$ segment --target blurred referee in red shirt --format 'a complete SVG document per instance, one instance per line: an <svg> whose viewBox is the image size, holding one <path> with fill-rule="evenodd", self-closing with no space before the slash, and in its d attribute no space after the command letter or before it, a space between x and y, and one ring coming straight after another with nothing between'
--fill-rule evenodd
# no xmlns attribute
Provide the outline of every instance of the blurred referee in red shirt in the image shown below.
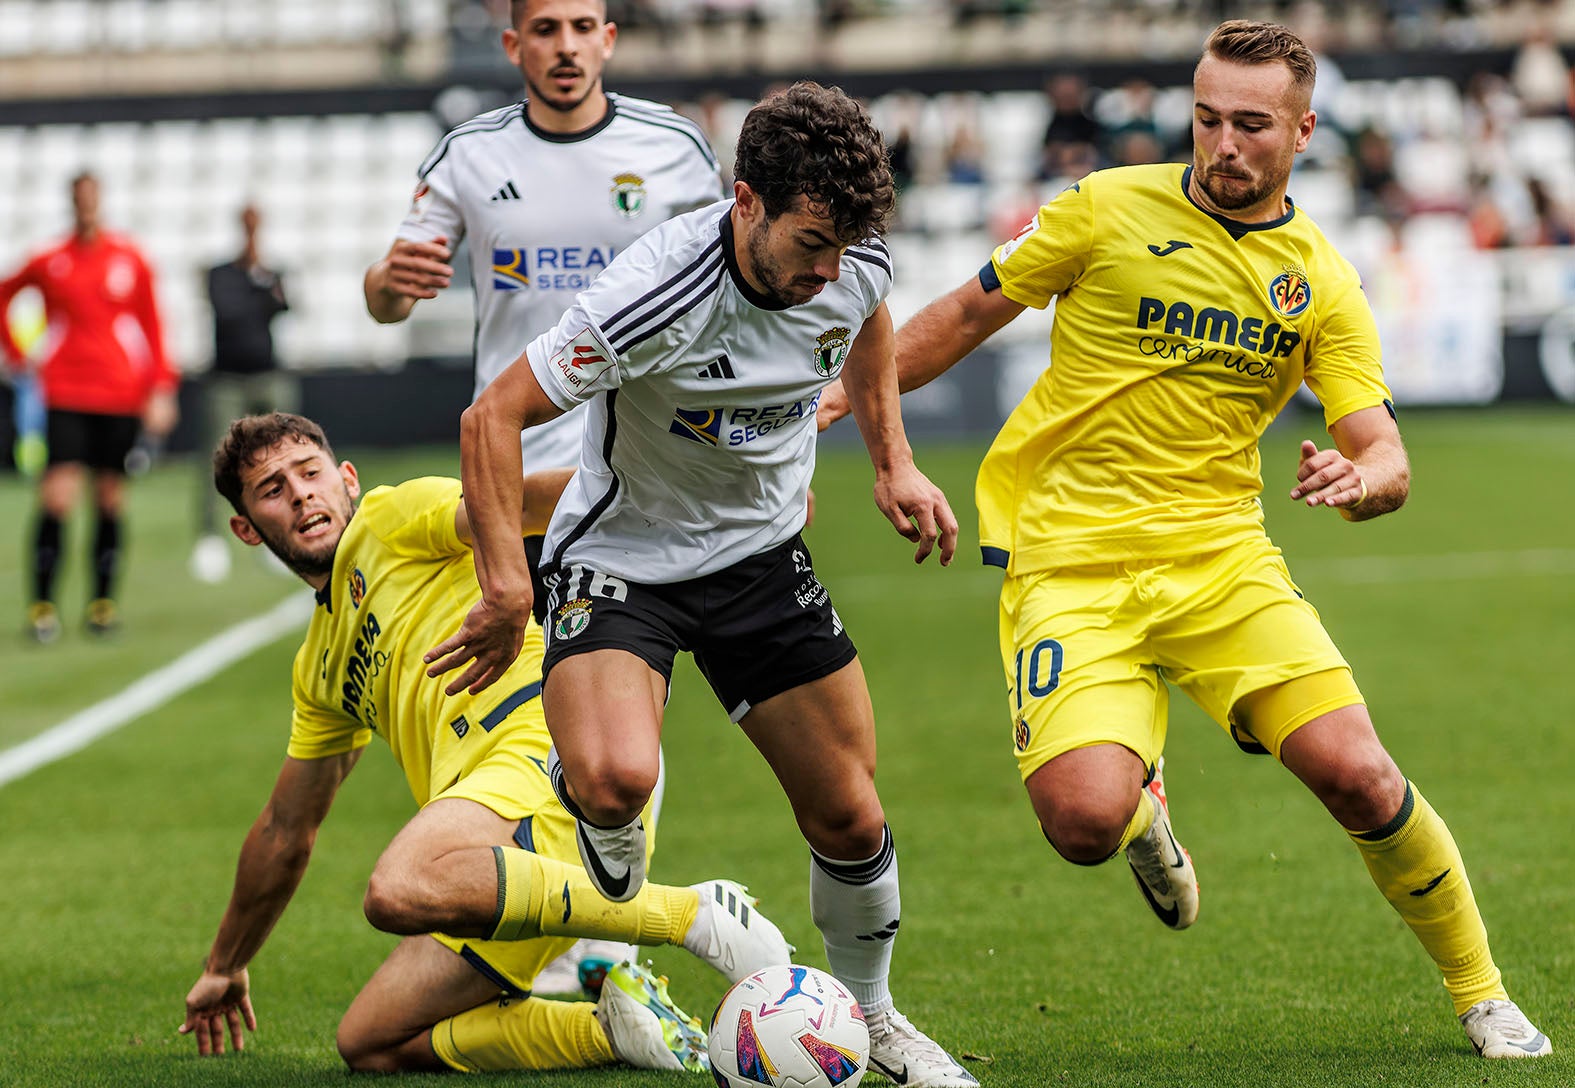
<svg viewBox="0 0 1575 1088"><path fill-rule="evenodd" d="M75 230L64 242L35 256L15 276L0 282L0 352L15 370L37 365L47 416L48 463L39 485L39 513L35 529L32 598L25 631L39 643L58 639L62 627L52 594L62 548L63 525L79 495L84 468L92 470L97 521L93 550L94 589L85 620L89 631L103 636L119 625L113 592L121 542L126 457L144 426L151 435L166 435L176 422L179 376L165 357L150 268L130 239L103 231L99 222L99 181L91 173L81 173L71 183ZM47 322L40 363L27 360L10 333L5 314L15 294L30 286L42 294Z"/></svg>

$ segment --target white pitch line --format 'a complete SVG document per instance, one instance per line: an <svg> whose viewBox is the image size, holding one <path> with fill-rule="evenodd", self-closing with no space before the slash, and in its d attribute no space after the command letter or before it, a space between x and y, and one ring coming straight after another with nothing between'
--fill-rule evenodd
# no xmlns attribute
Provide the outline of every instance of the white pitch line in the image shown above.
<svg viewBox="0 0 1575 1088"><path fill-rule="evenodd" d="M311 615L311 594L294 594L270 611L229 628L114 695L78 713L38 735L0 753L0 787L74 753L208 679L303 624Z"/></svg>

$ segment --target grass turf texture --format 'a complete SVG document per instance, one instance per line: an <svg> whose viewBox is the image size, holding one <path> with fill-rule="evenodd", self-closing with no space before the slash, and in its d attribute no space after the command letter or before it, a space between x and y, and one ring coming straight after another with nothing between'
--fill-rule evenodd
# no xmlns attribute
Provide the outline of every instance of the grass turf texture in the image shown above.
<svg viewBox="0 0 1575 1088"><path fill-rule="evenodd" d="M1555 1042L1555 1056L1530 1063L1485 1063L1473 1055L1421 950L1371 886L1354 850L1306 793L1268 759L1247 757L1182 698L1173 701L1167 777L1177 828L1201 872L1200 924L1178 935L1152 920L1120 861L1090 871L1059 862L1039 837L1015 774L995 635L994 575L977 567L969 495L980 448L926 448L919 459L964 515L964 547L953 569L918 568L868 500L870 471L851 450L827 451L816 480L820 516L809 537L819 570L862 652L880 724L880 784L901 854L905 910L893 973L899 1006L968 1062L986 1085L1554 1085L1575 1082L1575 919L1569 829L1575 821L1567 670L1575 590L1575 527L1566 469L1575 459L1575 430L1566 411L1413 414L1403 421L1415 464L1415 497L1400 515L1358 527L1290 502L1298 440L1322 429L1310 418L1275 428L1264 446L1270 531L1352 663L1390 750L1448 821L1460 843L1512 994ZM202 1061L174 1030L225 901L240 841L269 792L288 733L288 665L295 641L288 637L81 753L0 789L0 1083L11 1085L324 1085L344 1082L332 1037L340 1012L394 941L368 928L358 910L367 872L414 806L380 742L341 793L300 892L252 969L260 1027L244 1055ZM134 484L122 637L93 643L77 627L86 525L72 526L63 642L45 649L14 642L0 660L0 745L9 745L118 690L201 640L296 589L239 554L230 585L207 587L187 579L191 467L172 466ZM808 859L779 790L687 663L677 673L666 738L670 784L653 878L680 884L722 874L746 881L811 964L825 964L807 909ZM0 482L0 622L19 625L31 489L13 477ZM651 952L684 1007L707 1018L724 982L676 949ZM358 457L367 484L456 469L451 450ZM677 1083L671 1076L616 1070L504 1078L542 1086Z"/></svg>

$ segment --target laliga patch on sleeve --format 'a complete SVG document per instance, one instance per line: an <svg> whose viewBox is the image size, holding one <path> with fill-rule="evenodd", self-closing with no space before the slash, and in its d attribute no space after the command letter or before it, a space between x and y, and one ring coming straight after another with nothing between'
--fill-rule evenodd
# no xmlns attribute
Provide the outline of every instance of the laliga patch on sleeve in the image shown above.
<svg viewBox="0 0 1575 1088"><path fill-rule="evenodd" d="M616 365L615 354L604 345L592 327L587 326L568 341L551 359L549 369L568 393L577 398L596 388L598 380Z"/></svg>

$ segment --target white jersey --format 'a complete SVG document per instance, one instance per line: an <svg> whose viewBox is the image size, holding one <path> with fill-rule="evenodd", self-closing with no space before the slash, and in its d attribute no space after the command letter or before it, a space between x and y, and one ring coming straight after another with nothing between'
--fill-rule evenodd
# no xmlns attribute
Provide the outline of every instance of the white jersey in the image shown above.
<svg viewBox="0 0 1575 1088"><path fill-rule="evenodd" d="M806 304L784 309L750 288L735 263L729 200L664 223L624 251L551 330L529 344L527 359L544 392L561 408L592 400L578 470L554 512L543 549L544 571L577 564L641 583L670 583L720 570L785 541L802 528L816 451L816 408L823 387L836 378L863 323L884 302L893 278L885 243L874 239L844 252L840 276Z"/></svg>
<svg viewBox="0 0 1575 1088"><path fill-rule="evenodd" d="M468 236L476 310L475 396L517 359L526 344L552 326L616 255L653 226L677 214L711 204L722 196L718 164L700 128L667 106L610 93L605 119L584 132L568 135L545 132L531 125L523 101L477 116L446 134L419 169L420 184L397 237L420 241L445 236L451 249ZM579 457L583 412L522 434L525 471L574 464Z"/></svg>

